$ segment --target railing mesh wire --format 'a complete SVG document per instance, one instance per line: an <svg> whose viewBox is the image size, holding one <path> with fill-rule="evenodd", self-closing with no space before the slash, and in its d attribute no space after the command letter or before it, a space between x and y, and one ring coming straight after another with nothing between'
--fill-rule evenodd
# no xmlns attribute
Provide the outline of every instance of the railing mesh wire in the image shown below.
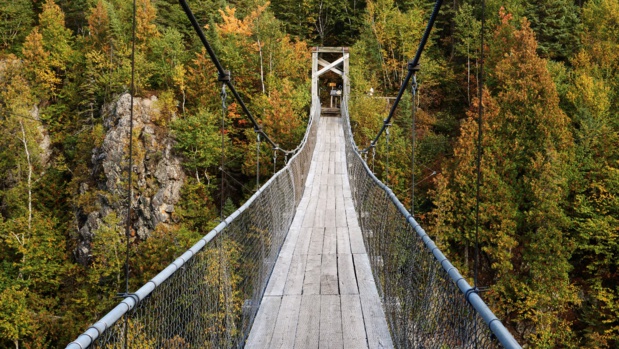
<svg viewBox="0 0 619 349"><path fill-rule="evenodd" d="M265 184L247 203L157 276L125 300L71 343L66 348L166 348L171 349L206 348L239 348L243 346L250 330L267 283L303 192L315 145L318 123L315 116L319 114L320 103L313 103L307 129L300 149L290 160L287 165Z"/></svg>
<svg viewBox="0 0 619 349"><path fill-rule="evenodd" d="M345 118L344 129L346 141L346 157L352 196L359 219L365 244L378 290L383 302L385 312L395 346L401 348L491 348L502 347L482 317L467 300L466 296L446 269L452 268L451 264L445 269L443 265L449 263L435 247L432 242L428 248L427 243L430 239L410 216L390 190L374 176L358 152L353 139L347 108L344 100L341 114ZM453 267L452 274L458 273ZM468 285L464 279L459 281Z"/></svg>

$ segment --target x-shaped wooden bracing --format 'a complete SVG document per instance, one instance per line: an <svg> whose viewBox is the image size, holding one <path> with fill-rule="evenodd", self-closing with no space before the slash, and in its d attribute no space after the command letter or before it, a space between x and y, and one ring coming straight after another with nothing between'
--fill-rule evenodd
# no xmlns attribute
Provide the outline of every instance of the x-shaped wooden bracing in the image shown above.
<svg viewBox="0 0 619 349"><path fill-rule="evenodd" d="M344 61L344 57L341 57L335 61L331 63L323 59L318 59L318 64L324 67L316 73L316 76L319 76L323 74L328 71L331 71L341 76L343 75L342 71L336 68L335 67L342 63Z"/></svg>

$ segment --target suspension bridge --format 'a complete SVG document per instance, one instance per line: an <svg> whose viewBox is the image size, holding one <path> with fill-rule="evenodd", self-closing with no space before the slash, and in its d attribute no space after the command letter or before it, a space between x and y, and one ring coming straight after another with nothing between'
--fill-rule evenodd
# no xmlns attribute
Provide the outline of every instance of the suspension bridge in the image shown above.
<svg viewBox="0 0 619 349"><path fill-rule="evenodd" d="M67 349L102 348L371 348L521 348L514 338L483 301L478 293L448 260L389 188L374 175L362 157L367 150L360 150L354 142L348 111L350 87L348 78L349 56L347 48L314 47L312 51L312 104L304 139L294 151L283 151L261 129L230 82L230 75L220 64L185 1L179 0L218 70L225 98L225 85L230 89L259 134L276 149L291 157L282 169L266 182L249 200L165 269L135 292L123 294L124 300L67 345ZM323 108L319 95L319 78L328 71L341 76L342 90L339 108ZM418 69L419 57L442 2L438 0L415 58L409 65L409 73L384 125L372 143L373 147L387 127L405 87ZM326 58L339 56L331 62Z"/></svg>

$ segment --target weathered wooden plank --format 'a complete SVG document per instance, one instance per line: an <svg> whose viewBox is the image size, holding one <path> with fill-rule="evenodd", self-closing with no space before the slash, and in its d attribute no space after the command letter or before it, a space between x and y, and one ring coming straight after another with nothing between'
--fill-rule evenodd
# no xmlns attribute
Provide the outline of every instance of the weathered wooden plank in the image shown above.
<svg viewBox="0 0 619 349"><path fill-rule="evenodd" d="M313 227L314 223L315 217L316 206L311 204L311 200L309 206L308 204L307 212L306 210L302 225L303 228L309 228Z"/></svg>
<svg viewBox="0 0 619 349"><path fill-rule="evenodd" d="M314 227L325 227L325 211L324 207L321 207L324 205L319 204L315 211Z"/></svg>
<svg viewBox="0 0 619 349"><path fill-rule="evenodd" d="M343 184L343 182L342 175L336 175L335 179L335 183L333 183L337 186L342 186Z"/></svg>
<svg viewBox="0 0 619 349"><path fill-rule="evenodd" d="M312 233L309 248L307 253L310 254L320 254L322 253L324 237L324 232L325 228L319 227L321 228L312 228Z"/></svg>
<svg viewBox="0 0 619 349"><path fill-rule="evenodd" d="M321 301L320 306L321 311L320 320L320 332L319 349L343 349L342 323L340 297L336 295L322 295L320 301Z"/></svg>
<svg viewBox="0 0 619 349"><path fill-rule="evenodd" d="M299 235L293 254L307 254L309 249L313 228L302 228Z"/></svg>
<svg viewBox="0 0 619 349"><path fill-rule="evenodd" d="M337 240L337 253L340 254L351 254L349 235L348 228L340 227L341 228L336 228Z"/></svg>
<svg viewBox="0 0 619 349"><path fill-rule="evenodd" d="M354 264L359 292L359 294L366 296L379 298L378 294L372 273L370 263L367 254L362 253L360 254L353 254Z"/></svg>
<svg viewBox="0 0 619 349"><path fill-rule="evenodd" d="M329 167L329 174L335 174L336 172L336 167L335 169L336 164L335 161L336 153L335 149L334 149L330 152ZM333 145L332 148L334 148L335 147Z"/></svg>
<svg viewBox="0 0 619 349"><path fill-rule="evenodd" d="M335 210L335 214L336 222L335 221L336 227L348 227L346 211L342 208L340 208Z"/></svg>
<svg viewBox="0 0 619 349"><path fill-rule="evenodd" d="M353 204L351 202L350 204L345 202L346 210L346 217L348 226L352 228L358 228L359 226L359 219L357 214L353 207L349 207Z"/></svg>
<svg viewBox="0 0 619 349"><path fill-rule="evenodd" d="M317 349L319 345L320 315L320 295L303 295L301 301L298 321L294 345L294 348L301 349Z"/></svg>
<svg viewBox="0 0 619 349"><path fill-rule="evenodd" d="M364 253L366 252L364 243L361 230L358 226L356 227L351 227L350 224L348 228L350 241L351 251L353 254Z"/></svg>
<svg viewBox="0 0 619 349"><path fill-rule="evenodd" d="M375 285L350 191L344 152L345 148L340 119L330 118L320 120L319 139L310 168L310 177L273 272L247 344L247 348L332 348L371 348L392 346L382 308ZM279 310L276 305L274 299L279 299Z"/></svg>
<svg viewBox="0 0 619 349"><path fill-rule="evenodd" d="M334 209L325 209L324 214L324 226L327 227L336 227L336 210Z"/></svg>
<svg viewBox="0 0 619 349"><path fill-rule="evenodd" d="M327 200L325 204L325 208L328 209L336 209L336 201L337 203L335 186L327 186Z"/></svg>
<svg viewBox="0 0 619 349"><path fill-rule="evenodd" d="M335 194L334 192L335 200L335 208L338 209L345 209L343 191L343 187L339 185L335 185L334 188Z"/></svg>
<svg viewBox="0 0 619 349"><path fill-rule="evenodd" d="M341 295L341 301L342 319L343 339L344 349L359 349L368 348L366 333L361 306L360 300L358 295Z"/></svg>
<svg viewBox="0 0 619 349"><path fill-rule="evenodd" d="M344 164L341 160L341 158L337 158L335 164L335 174L343 175L345 173L344 170Z"/></svg>
<svg viewBox="0 0 619 349"><path fill-rule="evenodd" d="M247 341L246 349L263 349L270 348L271 340L276 324L277 319L281 302L281 296L264 296L259 309L253 326Z"/></svg>
<svg viewBox="0 0 619 349"><path fill-rule="evenodd" d="M328 175L329 173L329 160L328 160L330 152L325 151L323 154L324 154L324 159L322 163L321 175L324 176Z"/></svg>
<svg viewBox="0 0 619 349"><path fill-rule="evenodd" d="M339 292L338 274L337 267L337 255L333 254L323 254L322 257L321 273L320 278L320 294L338 294Z"/></svg>
<svg viewBox="0 0 619 349"><path fill-rule="evenodd" d="M305 275L306 266L307 254L294 254L292 257L284 289L283 290L283 294L286 295L298 294L298 295L302 294Z"/></svg>
<svg viewBox="0 0 619 349"><path fill-rule="evenodd" d="M351 254L338 254L338 277L340 294L359 294L353 261L353 258Z"/></svg>
<svg viewBox="0 0 619 349"><path fill-rule="evenodd" d="M324 205L328 199L328 185L326 184L321 184L319 194L320 205L322 209L323 207L324 209ZM326 176L322 176L325 177L326 179Z"/></svg>
<svg viewBox="0 0 619 349"><path fill-rule="evenodd" d="M303 285L303 295L320 294L321 280L321 269L322 255L318 254L308 254L306 261L305 275Z"/></svg>
<svg viewBox="0 0 619 349"><path fill-rule="evenodd" d="M323 246L322 250L322 254L336 254L337 252L337 231L335 227L325 227Z"/></svg>
<svg viewBox="0 0 619 349"><path fill-rule="evenodd" d="M277 348L286 349L293 348L294 346L302 297L301 295L286 295L282 297L279 311L269 348ZM257 318L254 323L259 320Z"/></svg>
<svg viewBox="0 0 619 349"><path fill-rule="evenodd" d="M284 289L288 276L292 258L292 251L285 253L282 249L275 265L273 271L267 284L267 287L265 291L265 296L283 295Z"/></svg>
<svg viewBox="0 0 619 349"><path fill-rule="evenodd" d="M332 174L328 174L327 177L327 185L331 186L335 186L336 184L336 176L338 175Z"/></svg>
<svg viewBox="0 0 619 349"><path fill-rule="evenodd" d="M360 298L362 310L364 316L364 320L369 348L394 348L382 306L379 298L374 296L365 295L361 294Z"/></svg>
<svg viewBox="0 0 619 349"><path fill-rule="evenodd" d="M298 227L298 220L295 218L284 243L281 249L276 263L267 285L265 292L265 295L283 295L285 284L286 284L293 255L298 244L297 244L301 235L304 239L306 234L302 234L303 228ZM307 249L304 251L298 251L302 253L306 253ZM304 247L303 242L300 247ZM309 245L308 241L305 245Z"/></svg>

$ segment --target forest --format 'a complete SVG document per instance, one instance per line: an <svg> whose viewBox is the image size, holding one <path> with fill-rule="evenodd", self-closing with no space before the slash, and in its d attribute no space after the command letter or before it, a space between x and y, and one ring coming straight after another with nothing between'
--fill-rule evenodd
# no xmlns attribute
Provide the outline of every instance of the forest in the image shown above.
<svg viewBox="0 0 619 349"><path fill-rule="evenodd" d="M284 157L259 139L237 103L228 96L223 110L217 72L176 0L136 0L136 42L132 41L133 2L117 0L0 0L0 348L54 348L63 347L120 301L115 295L125 290L125 255L129 247L130 290L141 286L236 209L284 163ZM483 133L479 220L479 280L483 298L523 346L534 348L616 348L619 344L619 65L619 0L488 0L484 1L454 0L444 4L421 61L415 98L408 88L392 121L389 144L379 140L371 165L378 177L392 188L463 275L471 279L474 273L478 129ZM396 96L435 3L427 0L189 0L190 5L225 68L231 71L234 85L264 129L284 149L294 149L303 136L310 108L311 46L350 47L350 112L357 144L364 148L373 139L388 113L389 97ZM128 118L133 43L135 47L135 125L129 137ZM128 173L133 177L132 211L127 212ZM480 92L484 113L481 127L477 124ZM130 242L125 243L125 221L130 223ZM132 141L132 167L126 156Z"/></svg>

